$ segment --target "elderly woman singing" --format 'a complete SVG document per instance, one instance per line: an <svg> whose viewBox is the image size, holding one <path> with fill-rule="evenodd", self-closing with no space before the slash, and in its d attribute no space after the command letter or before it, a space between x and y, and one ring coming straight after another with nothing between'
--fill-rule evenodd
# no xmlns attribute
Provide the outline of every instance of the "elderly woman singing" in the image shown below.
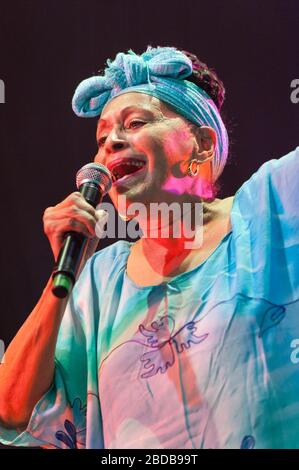
<svg viewBox="0 0 299 470"><path fill-rule="evenodd" d="M215 73L194 55L171 47L149 47L143 54L119 53L101 75L90 77L79 84L73 98L73 110L80 117L97 117L97 153L94 160L108 168L114 181L108 194L120 216L139 225L142 234L137 241L120 240L87 258L68 299L58 299L52 293L52 276L38 303L8 348L0 372L0 437L3 444L57 448L199 449L206 448L299 448L299 193L298 189L299 147L281 158L266 161L234 195L224 199L217 198L218 180L225 166L228 153L228 135L220 113L224 97L224 86ZM96 227L101 215L77 191L44 213L44 227L56 260L66 232L74 230L98 241ZM151 210L158 205L162 210ZM176 211L167 210L175 205Z"/></svg>

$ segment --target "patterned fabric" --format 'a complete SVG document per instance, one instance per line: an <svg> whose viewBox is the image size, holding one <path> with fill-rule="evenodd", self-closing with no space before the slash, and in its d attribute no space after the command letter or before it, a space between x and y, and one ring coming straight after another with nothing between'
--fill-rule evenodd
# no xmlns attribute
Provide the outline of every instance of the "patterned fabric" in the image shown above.
<svg viewBox="0 0 299 470"><path fill-rule="evenodd" d="M299 193L298 188L299 148L282 158L266 162L236 193L231 213L232 231L226 235L209 258L190 271L178 275L169 282L156 286L140 287L127 277L126 266L131 244L121 240L94 255L87 263L74 289L62 322L56 349L56 371L53 386L37 404L25 432L1 429L1 443L17 445L38 445L61 448L233 448L299 448Z"/></svg>
<svg viewBox="0 0 299 470"><path fill-rule="evenodd" d="M139 56L130 50L127 54L123 53L118 53L114 61L107 60L108 65L103 76L94 76L84 80L80 83L75 91L72 102L74 112L81 117L92 117L100 115L106 103L116 96L130 92L139 92L154 96L169 104L180 114L195 124L200 126L204 125L212 127L217 133L217 144L215 148L215 157L212 162L213 168L213 181L217 180L222 172L226 162L228 151L228 139L227 132L217 108L207 93L195 84L185 79L192 74L192 61L184 54L172 47L162 47L154 48L148 47L147 51Z"/></svg>

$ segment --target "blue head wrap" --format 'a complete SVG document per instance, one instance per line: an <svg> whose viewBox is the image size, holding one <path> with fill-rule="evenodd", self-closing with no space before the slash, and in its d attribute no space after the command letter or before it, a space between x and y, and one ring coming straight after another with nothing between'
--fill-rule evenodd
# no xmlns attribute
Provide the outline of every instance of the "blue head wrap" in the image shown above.
<svg viewBox="0 0 299 470"><path fill-rule="evenodd" d="M118 53L114 61L108 60L107 67L103 76L94 76L84 80L79 84L73 96L72 105L74 112L81 117L94 117L100 115L105 105L114 97L127 92L139 92L154 96L170 105L180 114L198 126L211 126L217 133L217 142L215 150L215 157L212 162L213 183L222 172L226 162L228 150L228 139L227 132L219 112L213 101L205 91L187 79L192 73L192 62L184 53L172 47L162 47L154 48L148 47L144 54L138 55L131 50L126 53Z"/></svg>

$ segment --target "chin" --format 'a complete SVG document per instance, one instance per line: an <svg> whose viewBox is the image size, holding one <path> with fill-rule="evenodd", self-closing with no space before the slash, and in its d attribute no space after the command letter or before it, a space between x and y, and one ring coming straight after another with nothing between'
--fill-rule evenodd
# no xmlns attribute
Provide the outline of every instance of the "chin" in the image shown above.
<svg viewBox="0 0 299 470"><path fill-rule="evenodd" d="M120 186L116 188L113 188L111 194L113 198L113 199L117 199L118 196L124 196L131 202L145 202L152 192L153 194L154 192L152 187L151 189L149 184L145 182L143 182L130 187Z"/></svg>

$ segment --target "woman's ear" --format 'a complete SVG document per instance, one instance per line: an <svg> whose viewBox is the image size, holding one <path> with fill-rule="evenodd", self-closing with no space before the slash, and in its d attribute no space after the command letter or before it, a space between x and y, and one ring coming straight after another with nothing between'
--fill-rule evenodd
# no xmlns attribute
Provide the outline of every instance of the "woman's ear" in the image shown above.
<svg viewBox="0 0 299 470"><path fill-rule="evenodd" d="M197 158L203 162L210 160L214 157L216 144L217 144L217 138L216 131L212 128L207 126L203 126L199 127L197 126L193 130L196 140L196 146L194 154L195 154Z"/></svg>
<svg viewBox="0 0 299 470"><path fill-rule="evenodd" d="M211 150L211 148L214 152L217 142L217 135L215 130L211 127L206 126L202 126L200 127L199 128L199 133L202 140L202 146L203 144L205 150Z"/></svg>

